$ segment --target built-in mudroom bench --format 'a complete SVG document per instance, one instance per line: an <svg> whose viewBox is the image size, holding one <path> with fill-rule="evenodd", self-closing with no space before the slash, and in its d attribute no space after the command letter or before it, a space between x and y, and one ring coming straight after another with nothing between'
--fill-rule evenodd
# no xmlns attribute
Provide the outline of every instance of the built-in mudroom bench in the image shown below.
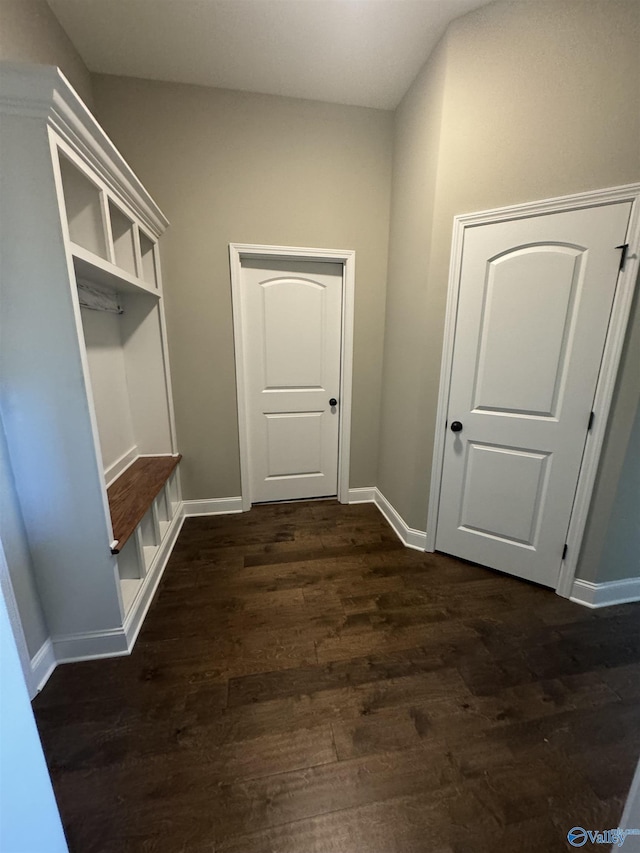
<svg viewBox="0 0 640 853"><path fill-rule="evenodd" d="M0 65L0 152L3 178L1 355L3 376L1 411L19 503L55 662L126 653L132 648L182 523L182 505L168 357L158 241L169 222L59 70L50 66Z"/></svg>
<svg viewBox="0 0 640 853"><path fill-rule="evenodd" d="M109 486L107 491L114 539L111 548L112 553L119 555L118 560L120 584L125 614L129 611L142 587L147 574L151 572L165 537L179 508L176 468L181 456L140 456Z"/></svg>

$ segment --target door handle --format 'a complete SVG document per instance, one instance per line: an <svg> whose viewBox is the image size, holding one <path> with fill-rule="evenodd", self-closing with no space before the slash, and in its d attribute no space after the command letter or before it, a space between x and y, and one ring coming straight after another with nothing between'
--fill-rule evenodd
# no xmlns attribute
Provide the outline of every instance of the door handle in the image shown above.
<svg viewBox="0 0 640 853"><path fill-rule="evenodd" d="M330 397L329 404L332 408L333 407L337 406L337 399L332 397L331 399Z"/></svg>
<svg viewBox="0 0 640 853"><path fill-rule="evenodd" d="M455 433L462 431L463 427L462 423L458 421L453 421L451 424L451 430Z"/></svg>

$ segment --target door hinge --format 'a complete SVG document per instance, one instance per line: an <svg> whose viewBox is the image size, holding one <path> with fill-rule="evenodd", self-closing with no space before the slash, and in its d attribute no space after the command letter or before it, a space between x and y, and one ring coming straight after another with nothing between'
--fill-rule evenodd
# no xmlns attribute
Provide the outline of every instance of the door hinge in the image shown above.
<svg viewBox="0 0 640 853"><path fill-rule="evenodd" d="M563 562L565 560L567 555L568 547L567 543L565 543L564 546L562 554L562 558Z"/></svg>
<svg viewBox="0 0 640 853"><path fill-rule="evenodd" d="M588 422L588 426L587 429L589 432L592 428L595 416L595 415L594 411L591 411Z"/></svg>
<svg viewBox="0 0 640 853"><path fill-rule="evenodd" d="M628 251L629 247L629 243L619 245L615 248L621 250L621 254L619 267L619 271L624 270Z"/></svg>

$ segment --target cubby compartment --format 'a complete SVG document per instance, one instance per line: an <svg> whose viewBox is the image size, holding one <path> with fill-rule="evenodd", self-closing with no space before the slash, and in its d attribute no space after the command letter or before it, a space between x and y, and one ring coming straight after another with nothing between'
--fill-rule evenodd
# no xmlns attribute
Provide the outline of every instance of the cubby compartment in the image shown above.
<svg viewBox="0 0 640 853"><path fill-rule="evenodd" d="M169 502L167 500L166 487L159 493L154 502L154 510L158 525L161 540L163 539L170 525L172 514Z"/></svg>
<svg viewBox="0 0 640 853"><path fill-rule="evenodd" d="M149 571L156 555L161 541L161 535L156 523L153 508L150 508L143 517L140 523L138 530L139 541L144 560L145 571Z"/></svg>
<svg viewBox="0 0 640 853"><path fill-rule="evenodd" d="M141 274L145 283L154 287L158 287L158 281L155 252L155 248L156 244L140 229L139 234L140 246L142 269Z"/></svg>
<svg viewBox="0 0 640 853"><path fill-rule="evenodd" d="M136 260L134 229L134 223L110 200L108 205L114 253L114 262L116 266L134 276L138 275Z"/></svg>
<svg viewBox="0 0 640 853"><path fill-rule="evenodd" d="M172 517L178 509L180 502L180 494L177 471L174 471L167 482L166 489L166 494Z"/></svg>
<svg viewBox="0 0 640 853"><path fill-rule="evenodd" d="M128 612L140 589L144 578L144 568L141 564L140 552L135 538L131 538L124 546L117 559L119 579L124 613Z"/></svg>
<svg viewBox="0 0 640 853"><path fill-rule="evenodd" d="M116 301L123 313L82 308L81 316L105 478L109 484L132 459L140 455L168 454L172 452L169 402L165 375L159 301L152 294L119 294Z"/></svg>
<svg viewBox="0 0 640 853"><path fill-rule="evenodd" d="M126 356L123 340L123 329L122 316L108 311L94 310L82 307L81 314L88 362L102 457L107 483L118 473L118 464L126 464L127 458L137 456L137 449L128 390Z"/></svg>
<svg viewBox="0 0 640 853"><path fill-rule="evenodd" d="M67 221L70 239L74 243L104 259L108 259L106 236L101 197L102 190L66 157L62 154L59 159Z"/></svg>

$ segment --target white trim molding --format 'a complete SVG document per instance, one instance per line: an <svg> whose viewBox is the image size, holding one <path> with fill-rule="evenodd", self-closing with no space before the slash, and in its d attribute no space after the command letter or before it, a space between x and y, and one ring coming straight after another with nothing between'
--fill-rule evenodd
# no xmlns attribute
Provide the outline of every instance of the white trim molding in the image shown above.
<svg viewBox="0 0 640 853"><path fill-rule="evenodd" d="M15 640L21 666L29 697L33 699L46 683L56 666L55 655L51 639L47 637L34 655L30 656L17 602L2 543L0 541L0 590L5 602L13 635Z"/></svg>
<svg viewBox="0 0 640 853"><path fill-rule="evenodd" d="M599 583L595 583L576 578L573 582L570 599L572 601L593 609L609 606L640 601L640 578L630 578L621 580Z"/></svg>
<svg viewBox="0 0 640 853"><path fill-rule="evenodd" d="M447 415L464 239L467 228L545 214L577 210L584 208L627 202L632 205L626 240L630 247L624 269L619 274L593 405L595 416L592 430L588 434L574 500L567 537L567 557L562 561L556 592L567 599L574 595L574 579L612 399L640 263L640 182L618 187L598 190L454 217L444 337L431 478L429 497L426 551L434 551L436 537L445 445L445 432L443 428Z"/></svg>
<svg viewBox="0 0 640 853"><path fill-rule="evenodd" d="M369 503L375 503L377 488L375 487L363 487L359 488L349 488L348 501L349 504Z"/></svg>
<svg viewBox="0 0 640 853"><path fill-rule="evenodd" d="M367 488L349 489L349 504L374 503L404 545L414 550L425 551L426 547L426 532L410 528L398 512L376 486Z"/></svg>
<svg viewBox="0 0 640 853"><path fill-rule="evenodd" d="M130 653L124 628L114 628L101 631L86 632L69 635L60 635L52 637L52 641L56 664L75 662L125 655Z"/></svg>
<svg viewBox="0 0 640 853"><path fill-rule="evenodd" d="M39 692L40 692L53 672L57 664L53 644L50 638L47 638L40 648L32 658L30 662L31 668L31 682L28 686L31 700Z"/></svg>
<svg viewBox="0 0 640 853"><path fill-rule="evenodd" d="M426 532L414 529L409 527L401 516L397 511L380 491L376 489L375 504L406 547L421 551L425 551L426 547Z"/></svg>
<svg viewBox="0 0 640 853"><path fill-rule="evenodd" d="M105 470L104 477L107 488L129 467L134 463L139 456L137 446L135 445L123 454Z"/></svg>
<svg viewBox="0 0 640 853"><path fill-rule="evenodd" d="M184 517L210 516L240 513L243 511L242 497L236 497L220 498L201 500L185 500L182 504Z"/></svg>
<svg viewBox="0 0 640 853"><path fill-rule="evenodd" d="M43 119L57 132L100 177L115 196L119 198L135 212L149 230L157 237L168 227L168 221L125 160L77 94L58 67L8 62L2 64L0 75L0 104L5 112Z"/></svg>
<svg viewBox="0 0 640 853"><path fill-rule="evenodd" d="M343 293L342 312L339 443L338 458L338 500L342 503L349 503L349 473L351 429L353 343L355 293L355 250L340 250L229 243L232 298L235 359L241 474L242 504L243 512L249 510L251 506L248 421L245 394L246 385L243 346L243 326L241 276L241 262L243 258L338 263L343 266Z"/></svg>

